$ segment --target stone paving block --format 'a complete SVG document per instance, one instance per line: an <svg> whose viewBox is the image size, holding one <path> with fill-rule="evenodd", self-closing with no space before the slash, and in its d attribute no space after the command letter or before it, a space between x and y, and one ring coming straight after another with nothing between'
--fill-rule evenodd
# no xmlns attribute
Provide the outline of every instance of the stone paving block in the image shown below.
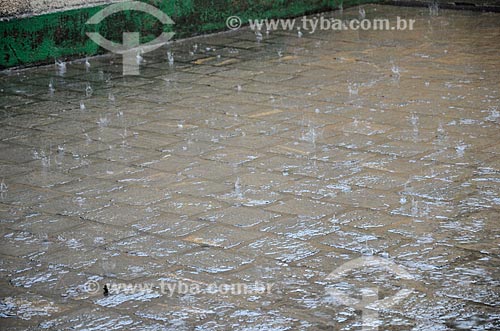
<svg viewBox="0 0 500 331"><path fill-rule="evenodd" d="M123 315L115 312L108 312L104 313L101 309L85 307L83 309L71 311L63 316L55 317L47 320L40 324L41 329L77 329L85 327L86 328L102 329L123 330L132 330L139 326L146 327L139 322L127 315Z"/></svg>
<svg viewBox="0 0 500 331"><path fill-rule="evenodd" d="M150 235L143 235L141 236L135 236L132 238L128 238L120 240L106 246L106 249L113 250L118 250L130 256L143 257L149 257L157 259L161 259L190 250L192 248L197 246L192 244L187 240L182 241L178 240L160 238Z"/></svg>
<svg viewBox="0 0 500 331"><path fill-rule="evenodd" d="M392 214L385 212L361 208L357 208L335 216L334 216L331 221L340 225L348 225L355 228L374 231L379 231L378 229L395 227L399 224L406 224L412 221L410 218Z"/></svg>
<svg viewBox="0 0 500 331"><path fill-rule="evenodd" d="M160 215L154 215L156 216L145 219L139 219L131 224L133 228L142 232L169 237L183 237L202 228L209 226L209 223L200 221L193 221L184 216L181 216L174 214L161 213Z"/></svg>
<svg viewBox="0 0 500 331"><path fill-rule="evenodd" d="M442 201L430 200L418 197L412 197L402 201L401 205L390 211L392 214L412 217L418 219L426 219L430 217L437 219L445 219L453 217L458 214L459 208L449 201Z"/></svg>
<svg viewBox="0 0 500 331"><path fill-rule="evenodd" d="M211 222L219 222L239 227L251 227L255 225L259 224L263 222L268 222L279 216L279 214L271 213L263 210L259 208L255 208L238 206L233 206L226 209L216 211L207 213L203 215L199 215L198 217L204 220L207 220Z"/></svg>
<svg viewBox="0 0 500 331"><path fill-rule="evenodd" d="M413 157L420 154L429 154L435 151L435 149L432 145L420 144L417 145L412 142L397 141L393 141L367 147L367 150L371 152L389 155L394 155L400 157Z"/></svg>
<svg viewBox="0 0 500 331"><path fill-rule="evenodd" d="M76 216L80 217L88 212L98 210L108 206L111 204L109 201L97 199L93 197L88 197L75 195L73 196L62 196L58 198L36 203L30 206L30 209L37 212L62 215L65 216Z"/></svg>
<svg viewBox="0 0 500 331"><path fill-rule="evenodd" d="M196 270L214 274L235 270L254 261L253 258L240 254L236 254L236 252L222 251L219 249L211 248L209 249L204 249L200 251L191 252L181 255L167 258L167 262L171 264L187 266Z"/></svg>
<svg viewBox="0 0 500 331"><path fill-rule="evenodd" d="M382 253L386 252L391 248L397 247L404 243L404 237L394 234L361 232L357 230L341 229L329 235L320 238L321 243L335 248L358 253L359 254L367 254Z"/></svg>
<svg viewBox="0 0 500 331"><path fill-rule="evenodd" d="M2 178L5 179L5 178L9 178L16 175L28 172L31 170L28 166L24 167L23 166L6 163L0 163L0 173L2 174Z"/></svg>
<svg viewBox="0 0 500 331"><path fill-rule="evenodd" d="M248 252L248 254L253 254L257 256L262 255L286 263L294 262L315 254L319 252L319 249L305 242L281 236L279 237L266 237L255 241L238 249L239 252L243 253Z"/></svg>
<svg viewBox="0 0 500 331"><path fill-rule="evenodd" d="M238 171L236 166L224 162L214 161L200 160L196 165L190 166L185 168L184 170L180 172L188 178L194 178L207 179L213 181L219 181L226 177L230 176L234 173Z"/></svg>
<svg viewBox="0 0 500 331"><path fill-rule="evenodd" d="M134 168L129 166L123 165L116 162L106 161L100 162L94 162L71 171L73 173L76 175L82 175L90 177L94 177L102 179L111 178L122 175L127 172L130 172L134 170Z"/></svg>
<svg viewBox="0 0 500 331"><path fill-rule="evenodd" d="M386 138L382 135L376 135L370 136L362 135L355 133L341 133L343 134L333 136L326 139L322 140L323 143L330 144L334 146L341 147L353 150L362 150L369 151L373 153L382 153L377 150L373 149L380 144L386 141Z"/></svg>
<svg viewBox="0 0 500 331"><path fill-rule="evenodd" d="M175 155L185 156L186 157L193 156L197 156L209 153L215 150L223 148L212 143L200 141L182 141L162 148L162 153L171 153Z"/></svg>
<svg viewBox="0 0 500 331"><path fill-rule="evenodd" d="M314 219L318 219L326 216L334 214L340 211L344 207L334 204L321 202L308 199L301 199L295 198L290 200L282 201L278 202L278 203L268 207L265 209L273 212L289 214L307 217Z"/></svg>
<svg viewBox="0 0 500 331"><path fill-rule="evenodd" d="M0 193L0 202L4 203L8 203L14 205L24 206L33 204L45 201L62 195L60 193L54 190L38 188L27 185L11 183L8 179L4 179L3 182L7 187L4 191Z"/></svg>
<svg viewBox="0 0 500 331"><path fill-rule="evenodd" d="M259 150L270 146L274 146L279 144L283 142L282 139L260 135L256 136L250 135L246 135L231 138L223 142L224 145L230 146L234 146L249 149L255 149Z"/></svg>
<svg viewBox="0 0 500 331"><path fill-rule="evenodd" d="M324 220L310 219L306 217L298 217L294 218L287 218L274 220L267 223L260 227L261 231L269 232L285 236L296 239L309 240L318 236L323 236L333 232L339 229L339 226L334 224L336 223L331 220L326 219Z"/></svg>
<svg viewBox="0 0 500 331"><path fill-rule="evenodd" d="M40 321L62 313L67 313L72 307L60 303L56 303L49 298L39 295L19 295L21 296L7 297L2 299L2 315L12 317L26 321L31 321L30 325L35 323L32 322ZM23 326L26 327L28 324Z"/></svg>
<svg viewBox="0 0 500 331"><path fill-rule="evenodd" d="M201 198L204 197L212 197L223 192L226 192L232 189L235 185L230 185L224 182L207 180L199 178L192 179L188 179L178 183L173 183L167 187L172 194L183 194Z"/></svg>
<svg viewBox="0 0 500 331"><path fill-rule="evenodd" d="M177 174L173 174L155 170L153 169L143 167L139 167L132 170L125 172L123 175L113 178L118 183L125 185L138 185L150 187L155 188L160 188L167 187L173 183L181 181L184 179L184 176Z"/></svg>
<svg viewBox="0 0 500 331"><path fill-rule="evenodd" d="M102 196L102 200L103 199L116 202L120 204L127 204L135 206L142 206L144 207L170 199L170 191L166 188L161 188L139 185L129 185L119 190L114 191Z"/></svg>
<svg viewBox="0 0 500 331"><path fill-rule="evenodd" d="M173 199L167 199L167 200L157 204L153 206L162 211L175 214L182 216L182 215L191 216L212 210L217 210L223 208L225 205L214 199L208 198L204 198L193 196L180 196Z"/></svg>
<svg viewBox="0 0 500 331"><path fill-rule="evenodd" d="M83 226L57 233L56 239L61 245L71 249L80 250L92 250L93 248L102 246L113 242L122 239L132 236L137 235L136 231L129 229L94 223L90 223Z"/></svg>
<svg viewBox="0 0 500 331"><path fill-rule="evenodd" d="M33 153L33 149L31 148L20 146L15 146L13 145L8 148L3 148L0 154L0 158L3 162L7 162L19 164L26 162L32 161L36 157Z"/></svg>
<svg viewBox="0 0 500 331"><path fill-rule="evenodd" d="M73 176L68 175L54 171L50 172L44 171L44 168L39 170L33 170L29 173L17 176L10 178L10 181L21 184L44 188L52 188L56 186L65 184L78 179Z"/></svg>
<svg viewBox="0 0 500 331"><path fill-rule="evenodd" d="M237 147L225 147L225 148L210 152L202 157L210 160L228 163L234 165L241 165L245 163L259 158L261 154L255 151L249 149L245 149Z"/></svg>
<svg viewBox="0 0 500 331"><path fill-rule="evenodd" d="M367 170L368 171L363 171L350 177L341 179L340 183L354 187L363 187L372 189L385 190L392 190L396 188L404 186L408 181L408 179L400 175L381 171Z"/></svg>
<svg viewBox="0 0 500 331"><path fill-rule="evenodd" d="M33 214L34 215L29 215L14 223L8 226L11 229L19 231L26 231L31 233L35 235L47 234L51 234L66 230L77 226L82 225L83 221L80 219L55 215Z"/></svg>
<svg viewBox="0 0 500 331"><path fill-rule="evenodd" d="M154 160L158 159L164 155L160 152L152 151L146 151L141 148L137 148L133 147L125 146L120 142L118 145L112 146L113 145L108 146L108 149L94 153L92 156L93 157L104 160L113 162L132 163L138 163L144 160Z"/></svg>
<svg viewBox="0 0 500 331"><path fill-rule="evenodd" d="M69 194L73 194L84 197L98 197L101 195L123 188L125 185L122 183L111 180L107 180L94 178L90 177L81 177L79 179L63 185L58 186L54 189L58 192L63 192Z"/></svg>
<svg viewBox="0 0 500 331"><path fill-rule="evenodd" d="M164 135L158 135L151 133L145 134L144 132L140 132L133 130L129 135L121 138L119 136L115 136L116 141L114 142L121 146L142 148L147 149L153 148L158 150L165 146L170 145L179 140L175 137L171 137ZM145 152L144 150L141 151Z"/></svg>
<svg viewBox="0 0 500 331"><path fill-rule="evenodd" d="M199 230L183 239L188 242L205 246L222 247L220 248L228 249L239 246L245 242L251 241L260 236L260 234L256 231L243 230L232 226L211 225Z"/></svg>
<svg viewBox="0 0 500 331"><path fill-rule="evenodd" d="M90 220L109 225L125 226L135 222L147 222L158 217L160 212L154 210L153 208L142 205L135 205L113 204L102 209L90 211L81 216L86 220Z"/></svg>

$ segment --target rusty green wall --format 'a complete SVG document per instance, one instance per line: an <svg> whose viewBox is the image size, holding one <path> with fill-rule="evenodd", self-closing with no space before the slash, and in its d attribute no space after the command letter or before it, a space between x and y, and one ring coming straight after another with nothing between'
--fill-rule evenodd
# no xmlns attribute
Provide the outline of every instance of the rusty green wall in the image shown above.
<svg viewBox="0 0 500 331"><path fill-rule="evenodd" d="M93 26L84 24L88 19L105 6L78 9L10 20L0 22L0 68L5 68L24 65L52 62L56 59L80 57L93 55L104 52L86 36L85 32L98 31L106 38L115 41L120 41L123 31L141 32L142 42L154 39L163 30L171 29L176 33L175 38L179 38L221 30L225 30L225 21L228 16L235 15L240 16L244 22L249 18L273 18L298 16L308 13L333 9L337 8L341 0L308 0L304 1L296 0L142 0L166 12L176 22L174 26L161 26L157 20L149 15L138 12L130 12L120 13L108 18L99 25ZM343 0L345 6L374 1L362 0Z"/></svg>

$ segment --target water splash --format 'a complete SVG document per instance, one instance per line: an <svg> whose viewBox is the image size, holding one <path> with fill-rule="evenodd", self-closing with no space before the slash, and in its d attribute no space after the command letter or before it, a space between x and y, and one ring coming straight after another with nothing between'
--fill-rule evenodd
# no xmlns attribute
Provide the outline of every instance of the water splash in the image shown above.
<svg viewBox="0 0 500 331"><path fill-rule="evenodd" d="M255 31L256 39L258 43L259 41L259 43L263 40L263 36L261 32L259 31Z"/></svg>
<svg viewBox="0 0 500 331"><path fill-rule="evenodd" d="M50 167L51 162L50 153L46 153L44 150L40 150L39 153L36 149L34 150L33 151L33 159L42 161L41 162L43 168L47 168Z"/></svg>
<svg viewBox="0 0 500 331"><path fill-rule="evenodd" d="M488 121L493 121L493 122L497 121L500 117L500 113L497 106L493 106L495 107L490 107L488 108L489 116L488 116L484 119Z"/></svg>
<svg viewBox="0 0 500 331"><path fill-rule="evenodd" d="M419 118L417 114L415 113L413 113L410 118L410 122L413 128L413 139L415 142L418 138L419 132L419 128L418 126L419 122Z"/></svg>
<svg viewBox="0 0 500 331"><path fill-rule="evenodd" d="M437 136L438 142L442 143L447 139L447 135L442 123L443 122L439 122L437 130Z"/></svg>
<svg viewBox="0 0 500 331"><path fill-rule="evenodd" d="M91 85L89 84L91 83L87 83L85 91L86 95L86 97L91 97L93 93L93 90Z"/></svg>
<svg viewBox="0 0 500 331"><path fill-rule="evenodd" d="M49 92L51 96L54 94L55 90L53 80L51 79L49 83Z"/></svg>
<svg viewBox="0 0 500 331"><path fill-rule="evenodd" d="M318 137L317 129L316 128L312 122L309 122L308 125L305 130L302 131L301 140L309 142L313 144L313 146L316 146L316 141Z"/></svg>
<svg viewBox="0 0 500 331"><path fill-rule="evenodd" d="M433 1L428 7L429 8L429 12L430 16L438 16L439 14L439 6L437 1Z"/></svg>
<svg viewBox="0 0 500 331"><path fill-rule="evenodd" d="M234 185L234 192L235 196L239 199L243 199L243 193L241 188L241 184L240 177L237 177L237 178Z"/></svg>
<svg viewBox="0 0 500 331"><path fill-rule="evenodd" d="M391 68L391 70L393 74L395 79L398 80L399 80L401 76L401 72L399 67L397 65L393 64Z"/></svg>
<svg viewBox="0 0 500 331"><path fill-rule="evenodd" d="M85 68L88 73L89 69L90 71L91 65L89 61L87 57L85 60Z"/></svg>
<svg viewBox="0 0 500 331"><path fill-rule="evenodd" d="M66 63L67 62L56 60L55 63L56 66L58 71L58 75L60 76L64 76L67 70Z"/></svg>
<svg viewBox="0 0 500 331"><path fill-rule="evenodd" d="M303 34L300 29L299 27L297 34L297 35L300 39L303 35Z"/></svg>
<svg viewBox="0 0 500 331"><path fill-rule="evenodd" d="M411 203L411 208L410 213L412 217L418 217L419 215L419 210L418 201L416 201L413 197Z"/></svg>
<svg viewBox="0 0 500 331"><path fill-rule="evenodd" d="M81 111L85 111L86 109L86 107L83 101L80 101L80 109Z"/></svg>
<svg viewBox="0 0 500 331"><path fill-rule="evenodd" d="M283 50L282 49L278 49L277 53L279 58L283 57Z"/></svg>
<svg viewBox="0 0 500 331"><path fill-rule="evenodd" d="M363 7L359 7L358 11L359 15L360 20L361 19L365 19L366 15L365 9Z"/></svg>
<svg viewBox="0 0 500 331"><path fill-rule="evenodd" d="M169 66L173 66L174 64L174 53L170 51L167 51L167 58Z"/></svg>
<svg viewBox="0 0 500 331"><path fill-rule="evenodd" d="M356 95L358 95L358 87L357 83L349 83L348 86L349 95L351 96Z"/></svg>
<svg viewBox="0 0 500 331"><path fill-rule="evenodd" d="M455 147L456 152L459 157L463 157L466 149L470 146L462 142L460 144Z"/></svg>
<svg viewBox="0 0 500 331"><path fill-rule="evenodd" d="M136 61L137 65L141 65L144 61L144 59L141 54L145 51L141 50L139 52L138 50L136 57Z"/></svg>
<svg viewBox="0 0 500 331"><path fill-rule="evenodd" d="M97 123L99 127L104 128L102 127L106 127L112 122L106 117L108 116L103 116L105 117L100 117Z"/></svg>
<svg viewBox="0 0 500 331"><path fill-rule="evenodd" d="M3 178L2 181L0 183L0 193L6 193L8 190L8 185L6 184L5 183Z"/></svg>

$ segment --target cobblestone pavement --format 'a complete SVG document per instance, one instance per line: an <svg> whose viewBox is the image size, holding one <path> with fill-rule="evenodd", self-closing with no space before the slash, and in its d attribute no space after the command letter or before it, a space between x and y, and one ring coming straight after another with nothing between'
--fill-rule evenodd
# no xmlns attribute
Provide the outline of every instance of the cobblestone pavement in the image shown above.
<svg viewBox="0 0 500 331"><path fill-rule="evenodd" d="M366 6L366 15L393 18L399 15L417 19L414 31L319 31L299 37L297 31L273 31L259 41L250 29L193 39L168 45L175 63L168 62L166 48L143 56L140 77L122 77L120 57L101 57L69 63L1 73L0 181L1 280L0 325L8 330L359 330L364 322L378 323L383 330L491 330L500 328L500 234L499 230L500 14L444 11L430 17L428 9ZM378 320L368 319L367 301L372 302L371 312L378 312ZM344 11L344 17L357 16L358 7ZM372 288L385 303L368 293Z"/></svg>

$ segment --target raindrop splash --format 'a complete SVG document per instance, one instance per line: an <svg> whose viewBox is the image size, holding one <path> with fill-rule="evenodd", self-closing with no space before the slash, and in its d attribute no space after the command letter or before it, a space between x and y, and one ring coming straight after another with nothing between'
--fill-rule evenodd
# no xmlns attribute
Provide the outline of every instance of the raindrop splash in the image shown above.
<svg viewBox="0 0 500 331"><path fill-rule="evenodd" d="M257 42L259 42L259 43L263 40L263 36L261 32L260 31L256 31L255 33Z"/></svg>
<svg viewBox="0 0 500 331"><path fill-rule="evenodd" d="M144 61L144 59L141 54L143 53L143 50L142 50L138 51L138 52L136 56L136 61L137 65L141 65Z"/></svg>
<svg viewBox="0 0 500 331"><path fill-rule="evenodd" d="M49 83L49 91L50 95L53 95L55 91L54 84L53 85L53 80L51 79Z"/></svg>
<svg viewBox="0 0 500 331"><path fill-rule="evenodd" d="M174 53L170 51L167 51L167 57L169 66L173 66L174 64Z"/></svg>
<svg viewBox="0 0 500 331"><path fill-rule="evenodd" d="M358 14L359 12L359 18L361 19L365 19L366 15L365 9L363 7L359 7Z"/></svg>
<svg viewBox="0 0 500 331"><path fill-rule="evenodd" d="M430 16L438 16L439 14L439 6L437 2L437 1L434 0L430 5L429 3L429 12Z"/></svg>
<svg viewBox="0 0 500 331"><path fill-rule="evenodd" d="M358 95L358 85L355 83L349 83L348 86L349 95L351 96L356 95Z"/></svg>
<svg viewBox="0 0 500 331"><path fill-rule="evenodd" d="M106 117L108 116L103 116L105 117L100 117L97 123L99 127L104 128L102 127L106 127L110 124L110 120Z"/></svg>
<svg viewBox="0 0 500 331"><path fill-rule="evenodd" d="M8 189L7 183L6 185L3 178L2 181L0 183L0 193L5 193L9 190Z"/></svg>
<svg viewBox="0 0 500 331"><path fill-rule="evenodd" d="M238 176L237 178L234 185L234 193L237 198L241 199L243 198L243 194L241 188L241 184L240 179Z"/></svg>
<svg viewBox="0 0 500 331"><path fill-rule="evenodd" d="M66 63L67 62L56 60L55 63L56 66L58 71L58 75L63 77L67 70Z"/></svg>
<svg viewBox="0 0 500 331"><path fill-rule="evenodd" d="M460 144L455 147L456 152L459 157L463 157L466 149L467 149L468 145L462 142Z"/></svg>
<svg viewBox="0 0 500 331"><path fill-rule="evenodd" d="M85 89L86 97L91 97L93 93L93 90L90 84L91 83L87 83L86 90Z"/></svg>

